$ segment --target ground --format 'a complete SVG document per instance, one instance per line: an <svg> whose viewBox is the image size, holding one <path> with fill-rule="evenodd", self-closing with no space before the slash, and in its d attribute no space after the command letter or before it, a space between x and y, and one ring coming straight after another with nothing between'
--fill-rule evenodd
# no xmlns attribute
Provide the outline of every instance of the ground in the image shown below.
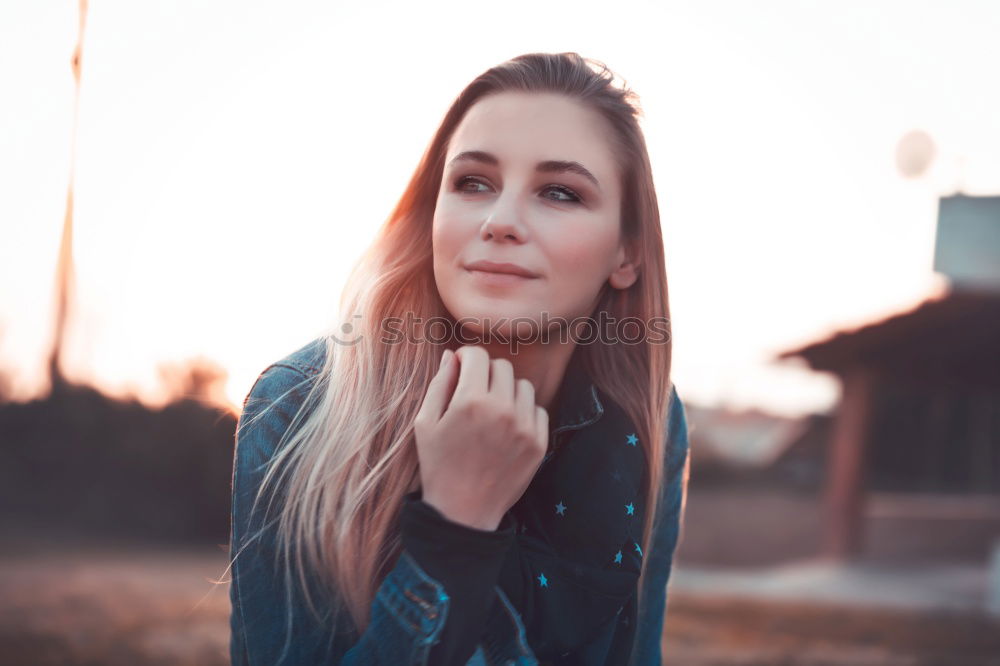
<svg viewBox="0 0 1000 666"><path fill-rule="evenodd" d="M0 663L22 666L136 666L223 666L228 663L229 614L227 558L223 548L194 550L119 548L109 551L51 545L41 549L5 551L0 560ZM881 612L787 603L755 603L703 597L675 591L670 593L664 643L664 664L683 666L733 665L802 666L840 665L857 666L983 666L1000 663L1000 624L977 616L956 614Z"/></svg>

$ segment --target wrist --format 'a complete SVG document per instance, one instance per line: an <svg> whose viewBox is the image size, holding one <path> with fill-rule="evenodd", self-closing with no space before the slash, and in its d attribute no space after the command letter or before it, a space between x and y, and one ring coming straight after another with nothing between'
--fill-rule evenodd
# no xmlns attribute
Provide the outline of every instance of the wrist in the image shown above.
<svg viewBox="0 0 1000 666"><path fill-rule="evenodd" d="M462 510L430 497L425 497L421 499L444 517L451 522L470 528L484 531L495 532L501 521L501 517L495 517Z"/></svg>

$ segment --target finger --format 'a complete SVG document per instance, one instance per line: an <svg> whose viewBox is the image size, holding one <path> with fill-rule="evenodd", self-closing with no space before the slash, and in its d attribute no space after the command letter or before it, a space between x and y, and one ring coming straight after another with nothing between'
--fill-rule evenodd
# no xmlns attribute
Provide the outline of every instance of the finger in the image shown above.
<svg viewBox="0 0 1000 666"><path fill-rule="evenodd" d="M425 419L430 422L435 423L440 420L449 403L457 374L458 363L453 352L445 349L438 371L429 383L422 405L418 411L417 418Z"/></svg>
<svg viewBox="0 0 1000 666"><path fill-rule="evenodd" d="M490 363L490 381L489 392L494 395L497 401L502 404L508 404L513 405L515 400L515 381L512 363L505 359L493 359Z"/></svg>
<svg viewBox="0 0 1000 666"><path fill-rule="evenodd" d="M460 365L458 381L455 391L456 396L468 397L487 393L489 386L489 363L490 359L487 351L483 347L466 345L459 348L456 353Z"/></svg>
<svg viewBox="0 0 1000 666"><path fill-rule="evenodd" d="M535 394L533 385L528 379L520 378L516 382L515 408L520 422L532 425L532 432L534 429L536 417L535 410L536 405L535 400Z"/></svg>
<svg viewBox="0 0 1000 666"><path fill-rule="evenodd" d="M535 417L536 431L538 441L543 450L547 451L548 447L549 431L549 416L547 410L540 406L536 406L536 413Z"/></svg>

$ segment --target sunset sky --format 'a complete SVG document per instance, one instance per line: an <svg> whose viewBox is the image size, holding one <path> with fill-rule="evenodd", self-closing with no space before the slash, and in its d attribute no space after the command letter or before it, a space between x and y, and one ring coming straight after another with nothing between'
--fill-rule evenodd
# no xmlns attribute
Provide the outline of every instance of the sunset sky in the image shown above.
<svg viewBox="0 0 1000 666"><path fill-rule="evenodd" d="M943 287L931 268L938 196L955 193L1000 194L1000 2L516 2L494 3L169 1L91 0L85 36L76 166L75 249L77 300L70 333L66 373L119 396L133 393L153 403L163 397L156 365L200 356L216 361L230 373L225 394L238 405L263 367L323 332L334 315L347 271L396 202L446 109L463 86L482 70L523 52L569 50L604 61L639 94L662 215L674 334L674 380L683 399L707 405L756 406L788 415L830 408L839 390L833 379L771 360L778 352L910 307ZM77 33L77 1L0 4L0 369L11 374L17 398L28 398L44 388L44 359L52 331L54 274L70 169L74 85L69 62ZM907 181L895 168L898 139L914 128L931 134L939 152L924 177Z"/></svg>

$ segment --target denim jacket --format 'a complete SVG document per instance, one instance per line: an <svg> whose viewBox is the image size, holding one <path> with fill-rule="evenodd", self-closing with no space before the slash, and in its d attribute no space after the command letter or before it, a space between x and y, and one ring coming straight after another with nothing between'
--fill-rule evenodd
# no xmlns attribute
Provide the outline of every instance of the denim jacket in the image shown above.
<svg viewBox="0 0 1000 666"><path fill-rule="evenodd" d="M442 583L429 575L405 549L375 591L368 628L359 635L345 613L332 624L318 623L306 607L297 582L287 584L274 566L277 556L273 529L264 529L256 540L250 537L264 526L259 510L250 514L254 496L278 441L305 398L309 382L319 374L326 352L326 338L319 338L263 369L246 398L237 428L232 487L230 556L233 560L231 591L231 662L233 666L324 665L352 666L401 664L431 666L427 656L447 623L450 599ZM646 556L649 560L643 584L642 606L637 606L634 595L619 611L620 621L608 623L587 645L589 663L653 666L661 663L660 649L671 563L680 534L687 479L688 437L684 406L672 387L661 501ZM581 663L572 655L540 662L529 642L529 628L517 606L499 583L481 638L466 666ZM588 382L576 382L550 426L551 442L593 427L613 405L602 403L596 388ZM275 405L248 428L245 424L264 407ZM554 452L550 449L539 469L540 473Z"/></svg>

